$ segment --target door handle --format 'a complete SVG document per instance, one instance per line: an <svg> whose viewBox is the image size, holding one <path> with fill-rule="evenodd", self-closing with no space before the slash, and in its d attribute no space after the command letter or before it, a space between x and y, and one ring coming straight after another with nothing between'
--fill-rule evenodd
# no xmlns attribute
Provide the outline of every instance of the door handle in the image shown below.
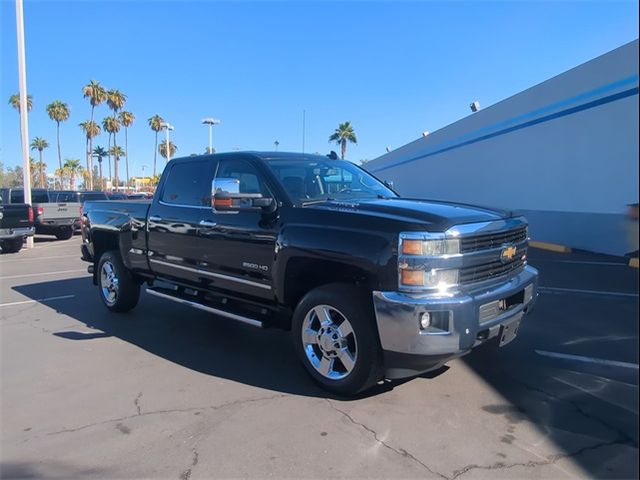
<svg viewBox="0 0 640 480"><path fill-rule="evenodd" d="M154 215L149 217L149 221L156 222L161 222L162 220L162 218L158 216Z"/></svg>
<svg viewBox="0 0 640 480"><path fill-rule="evenodd" d="M202 227L212 228L216 226L218 224L215 222L208 221L204 220L200 220L199 225Z"/></svg>

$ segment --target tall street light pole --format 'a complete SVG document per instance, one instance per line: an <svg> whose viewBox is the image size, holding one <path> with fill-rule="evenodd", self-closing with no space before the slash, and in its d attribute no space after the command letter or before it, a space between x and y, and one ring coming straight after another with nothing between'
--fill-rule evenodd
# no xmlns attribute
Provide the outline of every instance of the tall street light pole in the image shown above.
<svg viewBox="0 0 640 480"><path fill-rule="evenodd" d="M31 204L31 179L29 157L28 111L26 79L26 64L25 53L24 30L23 0L16 0L16 20L18 68L19 74L19 93L21 141L23 164L24 203ZM33 248L33 236L27 236L27 248Z"/></svg>
<svg viewBox="0 0 640 480"><path fill-rule="evenodd" d="M274 141L275 150L276 152L278 151L279 141L277 140Z"/></svg>
<svg viewBox="0 0 640 480"><path fill-rule="evenodd" d="M170 130L174 130L174 127L170 124L166 122L162 122L160 125L166 132L166 143L165 147L166 149L166 153L167 163L169 162L171 158L170 145L170 139L169 132Z"/></svg>
<svg viewBox="0 0 640 480"><path fill-rule="evenodd" d="M205 124L209 126L209 142L208 153L213 153L213 126L221 123L221 121L217 119L213 118L205 118L201 120L201 124Z"/></svg>

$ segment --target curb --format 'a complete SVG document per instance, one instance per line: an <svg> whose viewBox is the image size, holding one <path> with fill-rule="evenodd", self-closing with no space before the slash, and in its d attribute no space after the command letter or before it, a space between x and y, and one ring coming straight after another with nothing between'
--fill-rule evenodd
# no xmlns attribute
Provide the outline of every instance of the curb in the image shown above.
<svg viewBox="0 0 640 480"><path fill-rule="evenodd" d="M630 258L629 262L629 266L633 268L639 268L639 261L638 257L633 257L635 258Z"/></svg>
<svg viewBox="0 0 640 480"><path fill-rule="evenodd" d="M529 246L535 248L562 253L571 253L572 249L569 247L557 244L550 243L546 242L536 241L529 241Z"/></svg>

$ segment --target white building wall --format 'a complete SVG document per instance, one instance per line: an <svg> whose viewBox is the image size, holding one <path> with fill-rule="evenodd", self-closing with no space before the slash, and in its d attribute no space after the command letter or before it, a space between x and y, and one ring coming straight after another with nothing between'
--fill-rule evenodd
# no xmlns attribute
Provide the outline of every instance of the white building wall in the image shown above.
<svg viewBox="0 0 640 480"><path fill-rule="evenodd" d="M529 218L531 238L593 251L620 255L636 248L629 245L625 213L627 204L638 202L638 44L636 40L415 141L368 163L366 168L380 178L392 180L397 190L404 196L448 200L500 207L522 211Z"/></svg>

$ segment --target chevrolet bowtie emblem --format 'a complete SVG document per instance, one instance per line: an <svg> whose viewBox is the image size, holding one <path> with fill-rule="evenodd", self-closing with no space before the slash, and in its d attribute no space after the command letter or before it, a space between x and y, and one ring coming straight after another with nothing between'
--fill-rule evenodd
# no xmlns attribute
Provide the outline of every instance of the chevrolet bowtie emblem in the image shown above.
<svg viewBox="0 0 640 480"><path fill-rule="evenodd" d="M516 256L517 250L516 246L512 245L511 245L503 247L500 255L500 258L503 263L505 263L511 260Z"/></svg>

